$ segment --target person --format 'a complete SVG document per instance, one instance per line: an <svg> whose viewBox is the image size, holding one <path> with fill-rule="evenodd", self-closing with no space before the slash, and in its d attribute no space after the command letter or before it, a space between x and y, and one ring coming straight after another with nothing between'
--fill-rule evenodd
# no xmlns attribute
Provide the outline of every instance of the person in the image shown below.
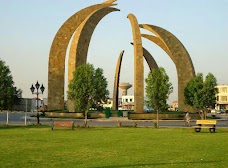
<svg viewBox="0 0 228 168"><path fill-rule="evenodd" d="M191 126L190 122L191 120L191 118L188 111L185 116L185 125L187 126Z"/></svg>

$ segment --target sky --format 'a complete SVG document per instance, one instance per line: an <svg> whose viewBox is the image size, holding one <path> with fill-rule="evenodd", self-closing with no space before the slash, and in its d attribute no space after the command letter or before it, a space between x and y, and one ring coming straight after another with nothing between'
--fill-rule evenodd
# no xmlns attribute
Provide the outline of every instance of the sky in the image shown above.
<svg viewBox="0 0 228 168"><path fill-rule="evenodd" d="M120 82L128 82L133 84L133 73L134 53L133 48L130 43L133 40L130 22L126 16L131 13L137 17L139 24L152 24L163 28L171 32L180 40L187 50L192 60L196 73L203 73L205 77L209 72L215 75L218 84L228 84L228 32L228 0L162 0L118 0L116 8L120 9L120 12L112 12L102 19L95 30L91 40L88 55L88 62L94 65L95 69L99 67L103 69L108 82L108 89L112 98L114 78L117 60L121 51L125 49L120 76ZM43 97L47 97L48 85L48 64L50 47L57 31L66 20L75 13L82 9L91 5L103 2L103 0L70 0L66 1L62 0L0 0L0 58L9 66L16 87L22 89L24 98L30 98L36 96L31 94L30 87L38 81L45 86ZM156 45L142 38L143 45L153 56L159 66L164 67L174 88L173 92L169 98L169 103L178 99L177 74L175 65L166 53ZM148 65L144 62L145 72L144 77L146 78L149 72ZM128 90L128 94L133 95L133 88ZM141 33L150 33L142 29L141 29Z"/></svg>

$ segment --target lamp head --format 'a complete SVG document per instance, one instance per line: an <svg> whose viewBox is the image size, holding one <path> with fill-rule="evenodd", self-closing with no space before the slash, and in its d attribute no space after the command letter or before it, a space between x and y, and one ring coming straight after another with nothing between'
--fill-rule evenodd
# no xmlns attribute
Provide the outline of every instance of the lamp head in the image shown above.
<svg viewBox="0 0 228 168"><path fill-rule="evenodd" d="M40 85L37 80L37 83L35 85L36 89L38 90L40 86Z"/></svg>
<svg viewBox="0 0 228 168"><path fill-rule="evenodd" d="M33 83L30 89L32 93L34 93L35 87L34 88Z"/></svg>
<svg viewBox="0 0 228 168"><path fill-rule="evenodd" d="M43 83L40 89L42 93L42 95L45 89L45 86L44 88Z"/></svg>

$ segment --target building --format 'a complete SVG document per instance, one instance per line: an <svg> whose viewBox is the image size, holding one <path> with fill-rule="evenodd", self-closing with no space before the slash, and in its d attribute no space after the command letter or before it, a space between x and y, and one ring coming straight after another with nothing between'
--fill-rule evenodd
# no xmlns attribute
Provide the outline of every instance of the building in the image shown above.
<svg viewBox="0 0 228 168"><path fill-rule="evenodd" d="M102 103L102 107L104 108L108 108L112 109L113 105L113 98L108 98L110 99L106 99L108 100L104 103ZM121 105L122 101L121 103L122 99L120 98L119 97L118 104L119 108L118 109L122 106Z"/></svg>
<svg viewBox="0 0 228 168"><path fill-rule="evenodd" d="M218 93L216 95L216 102L215 109L218 110L222 109L227 110L228 110L228 85L219 85L217 86L218 90Z"/></svg>
<svg viewBox="0 0 228 168"><path fill-rule="evenodd" d="M130 95L124 95L126 96L122 96L122 98L119 98L118 103L118 110L133 110L134 108L134 96ZM114 99L110 98L106 100L108 101L107 102L102 104L103 108L107 108L107 107L112 109L113 104L113 100Z"/></svg>
<svg viewBox="0 0 228 168"><path fill-rule="evenodd" d="M173 101L169 108L170 111L178 111L178 101Z"/></svg>
<svg viewBox="0 0 228 168"><path fill-rule="evenodd" d="M41 99L43 98L38 98L38 101L37 98L21 98L19 103L14 105L13 106L12 110L15 111L25 111L29 112L32 111L36 111L37 109L37 102L38 104L38 110L46 110L45 106L47 106L47 98Z"/></svg>
<svg viewBox="0 0 228 168"><path fill-rule="evenodd" d="M122 97L122 109L125 110L134 110L134 96L132 95L125 95L123 96Z"/></svg>
<svg viewBox="0 0 228 168"><path fill-rule="evenodd" d="M108 98L106 103L102 103L103 108L110 108L111 109L113 105L113 100L114 99L110 98L109 99Z"/></svg>
<svg viewBox="0 0 228 168"><path fill-rule="evenodd" d="M37 98L39 99L35 98L30 99L32 100L31 109L31 111L37 111L37 105L38 107L38 111L41 110L47 110L44 108L45 106L43 98Z"/></svg>
<svg viewBox="0 0 228 168"><path fill-rule="evenodd" d="M18 104L14 104L12 110L15 111L25 111L25 112L33 110L32 109L32 99L30 98L21 98Z"/></svg>

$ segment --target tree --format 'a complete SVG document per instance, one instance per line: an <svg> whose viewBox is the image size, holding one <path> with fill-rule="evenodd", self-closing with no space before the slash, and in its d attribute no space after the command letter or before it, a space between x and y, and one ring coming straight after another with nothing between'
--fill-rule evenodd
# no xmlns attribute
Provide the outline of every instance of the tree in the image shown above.
<svg viewBox="0 0 228 168"><path fill-rule="evenodd" d="M204 81L203 76L203 74L202 73L198 73L187 85L184 91L185 101L185 103L191 106L198 112L201 117L201 119L204 119L205 118L208 111L208 108L214 108L214 106L216 102L216 93L218 92L216 87L217 85L217 81L213 74L209 72Z"/></svg>
<svg viewBox="0 0 228 168"><path fill-rule="evenodd" d="M83 64L76 69L73 75L73 78L69 85L68 98L72 100L74 103L75 111L80 112L85 112L86 115L88 113L87 112L91 107L98 106L101 101L105 101L109 93L107 89L107 81L105 77L103 75L103 69L99 68L95 70L92 64Z"/></svg>
<svg viewBox="0 0 228 168"><path fill-rule="evenodd" d="M94 98L93 107L98 109L99 108L100 110L100 105L102 102L103 100L103 102L107 100L107 96L109 95L109 91L107 90L107 86L108 84L106 79L103 75L103 69L99 68L98 67L95 71L94 78L94 87L95 85L94 92Z"/></svg>
<svg viewBox="0 0 228 168"><path fill-rule="evenodd" d="M16 87L14 87L14 85L13 78L11 74L11 72L8 66L5 65L5 62L0 59L0 109L12 109L14 103L18 103L20 98L22 97L22 92L19 88L18 91Z"/></svg>
<svg viewBox="0 0 228 168"><path fill-rule="evenodd" d="M167 105L166 102L170 94L173 90L172 84L169 82L169 78L164 68L161 67L157 69L154 69L149 73L147 78L146 79L146 95L148 99L146 102L146 104L150 107L154 108L157 113L157 129L159 126L159 112L165 109L166 109Z"/></svg>
<svg viewBox="0 0 228 168"><path fill-rule="evenodd" d="M17 89L17 87L14 87L14 92L13 99L13 103L14 105L18 105L19 104L22 97L22 90L21 89Z"/></svg>

